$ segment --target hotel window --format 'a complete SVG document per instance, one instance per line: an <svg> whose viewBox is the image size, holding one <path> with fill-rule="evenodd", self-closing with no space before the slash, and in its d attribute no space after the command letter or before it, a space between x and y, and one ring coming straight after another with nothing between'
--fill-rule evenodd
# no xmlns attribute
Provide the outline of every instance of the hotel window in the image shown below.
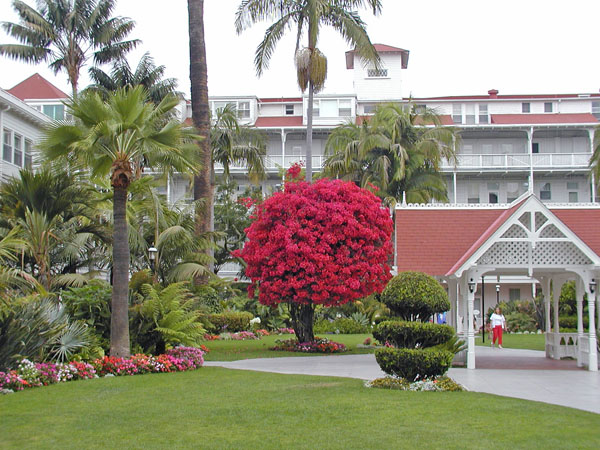
<svg viewBox="0 0 600 450"><path fill-rule="evenodd" d="M567 187L568 193L569 203L577 203L578 201L578 182L567 182Z"/></svg>
<svg viewBox="0 0 600 450"><path fill-rule="evenodd" d="M519 288L510 288L509 291L509 300L512 301L516 301L521 300L521 292Z"/></svg>
<svg viewBox="0 0 600 450"><path fill-rule="evenodd" d="M24 161L25 163L24 167L30 169L32 168L32 152L33 144L31 140L27 139L25 139L25 145L24 149L25 159Z"/></svg>
<svg viewBox="0 0 600 450"><path fill-rule="evenodd" d="M348 117L352 116L351 100L339 100L339 116L342 117Z"/></svg>
<svg viewBox="0 0 600 450"><path fill-rule="evenodd" d="M462 105L460 104L453 104L452 107L452 117L453 123L457 124L461 124L462 122Z"/></svg>
<svg viewBox="0 0 600 450"><path fill-rule="evenodd" d="M476 204L480 203L479 192L479 184L477 183L472 183L468 185L468 203L471 204Z"/></svg>
<svg viewBox="0 0 600 450"><path fill-rule="evenodd" d="M22 149L23 140L22 136L18 135L19 134L14 134L14 138L13 141L14 145L13 162L16 166L22 167L23 163L23 147Z"/></svg>
<svg viewBox="0 0 600 450"><path fill-rule="evenodd" d="M12 131L5 129L3 131L3 160L12 163L12 156L13 152L12 141Z"/></svg>
<svg viewBox="0 0 600 450"><path fill-rule="evenodd" d="M313 112L312 116L315 117L319 117L320 115L320 101L318 100L314 100L313 105Z"/></svg>
<svg viewBox="0 0 600 450"><path fill-rule="evenodd" d="M486 104L479 104L479 123L482 124L488 124L489 122L488 109L488 105Z"/></svg>
<svg viewBox="0 0 600 450"><path fill-rule="evenodd" d="M534 143L536 142L532 143L532 153L536 154L539 153L539 143Z"/></svg>
<svg viewBox="0 0 600 450"><path fill-rule="evenodd" d="M519 183L517 182L511 182L507 183L507 203L511 203L518 198L519 194Z"/></svg>
<svg viewBox="0 0 600 450"><path fill-rule="evenodd" d="M43 105L43 109L42 110L44 114L50 117L55 120L64 120L65 116L64 105L60 104L62 105Z"/></svg>
<svg viewBox="0 0 600 450"><path fill-rule="evenodd" d="M215 117L220 111L221 111L227 107L231 108L235 113L237 109L237 106L236 102L225 102L221 101L219 102L213 102L213 113Z"/></svg>
<svg viewBox="0 0 600 450"><path fill-rule="evenodd" d="M600 101L593 101L592 104L592 113L599 121L600 119Z"/></svg>
<svg viewBox="0 0 600 450"><path fill-rule="evenodd" d="M543 200L551 200L551 185L550 183L546 183L541 186L540 191L540 199Z"/></svg>
<svg viewBox="0 0 600 450"><path fill-rule="evenodd" d="M466 115L465 113L466 124L471 125L475 124L475 105L471 103L467 104L466 105Z"/></svg>
<svg viewBox="0 0 600 450"><path fill-rule="evenodd" d="M376 105L374 104L365 104L363 107L363 113L366 114L374 114L376 107Z"/></svg>
<svg viewBox="0 0 600 450"><path fill-rule="evenodd" d="M338 117L338 104L337 100L320 100L320 104L319 108L321 117Z"/></svg>
<svg viewBox="0 0 600 450"><path fill-rule="evenodd" d="M244 101L245 102L240 102L238 103L238 107L237 114L239 118L250 118L250 102Z"/></svg>
<svg viewBox="0 0 600 450"><path fill-rule="evenodd" d="M292 104L286 104L285 107L285 115L294 115L294 105Z"/></svg>
<svg viewBox="0 0 600 450"><path fill-rule="evenodd" d="M367 70L367 77L370 78L384 78L388 77L388 70L386 69L379 69L371 68Z"/></svg>
<svg viewBox="0 0 600 450"><path fill-rule="evenodd" d="M530 113L530 103L522 103L522 113Z"/></svg>
<svg viewBox="0 0 600 450"><path fill-rule="evenodd" d="M553 112L553 106L552 102L545 102L544 105L544 111L545 113L549 113Z"/></svg>
<svg viewBox="0 0 600 450"><path fill-rule="evenodd" d="M422 104L419 104L414 106L414 113L417 114L424 114L426 111L427 110L426 105Z"/></svg>
<svg viewBox="0 0 600 450"><path fill-rule="evenodd" d="M487 184L488 190L488 203L492 204L496 204L499 203L499 183L492 182Z"/></svg>

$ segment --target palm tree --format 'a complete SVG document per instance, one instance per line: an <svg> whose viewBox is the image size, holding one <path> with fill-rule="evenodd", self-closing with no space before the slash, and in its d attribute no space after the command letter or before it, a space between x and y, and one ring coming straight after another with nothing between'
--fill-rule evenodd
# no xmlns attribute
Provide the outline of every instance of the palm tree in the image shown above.
<svg viewBox="0 0 600 450"><path fill-rule="evenodd" d="M36 64L47 61L55 74L61 71L67 72L73 95L76 96L81 68L92 58L94 64L103 64L116 60L139 44L139 40L123 40L131 31L136 23L125 17L111 17L115 4L115 0L38 0L36 9L19 0L13 0L13 7L19 16L21 23L2 22L2 26L7 34L18 40L21 44L8 44L0 45L0 54L9 56L14 59Z"/></svg>
<svg viewBox="0 0 600 450"><path fill-rule="evenodd" d="M90 93L74 100L69 108L76 121L74 125L54 124L48 131L40 146L43 154L47 160L71 160L75 167L85 167L91 172L92 178L110 176L113 193L113 282L111 328L111 356L128 356L130 352L128 321L128 285L130 256L126 215L128 190L131 183L147 167L157 170L182 172L194 170L196 163L191 142L199 137L176 120L170 120L165 124L164 118L178 103L178 98L169 96L156 106L148 102L145 90L141 86L130 89L121 89L112 94L105 102L97 93Z"/></svg>
<svg viewBox="0 0 600 450"><path fill-rule="evenodd" d="M366 26L356 11L352 10L367 6L372 8L374 15L381 11L381 0L243 0L237 10L235 24L238 34L257 22L276 19L274 23L269 26L262 41L257 48L255 55L256 74L260 76L268 66L275 48L287 29L296 26L296 40L295 59L299 87L304 93L308 87L306 175L306 180L310 182L312 178L312 129L314 94L319 92L324 87L327 71L327 59L317 47L320 29L322 25L330 26L340 33L343 37L355 50L360 57L379 66L379 57L366 32ZM300 41L305 31L308 39L306 47L300 49Z"/></svg>
<svg viewBox="0 0 600 450"><path fill-rule="evenodd" d="M165 71L165 65L156 66L152 57L147 52L142 57L133 71L128 61L124 59L117 60L113 65L110 75L97 67L90 67L89 72L90 76L94 84L90 85L87 89L97 91L106 99L108 93L116 90L120 88L132 87L140 85L147 90L149 99L155 104L159 104L162 99L168 95L176 95L183 98L183 93L176 90L178 81L174 78L163 79Z"/></svg>
<svg viewBox="0 0 600 450"><path fill-rule="evenodd" d="M225 180L230 180L230 165L247 165L249 178L255 182L265 177L264 158L266 151L265 135L259 130L253 127L243 126L239 124L236 110L229 105L224 108L218 110L211 129L211 139L213 170L211 177L214 185L214 163L222 165Z"/></svg>
<svg viewBox="0 0 600 450"><path fill-rule="evenodd" d="M193 199L197 205L196 212L196 234L200 236L212 230L212 207L214 200L214 194L212 182L212 157L210 145L210 113L208 97L207 66L204 30L204 0L188 0L189 35L190 49L190 72L192 116L193 124L198 130L199 135L203 137L200 143L200 163L202 167L194 178L193 189ZM199 283L205 280L198 278L194 282Z"/></svg>
<svg viewBox="0 0 600 450"><path fill-rule="evenodd" d="M362 187L374 189L385 203L392 206L405 197L408 202L421 203L428 202L432 200L447 201L447 188L439 169L443 160L456 162L456 146L457 138L454 129L441 126L440 118L431 109L417 113L414 108L407 108L397 104L387 104L379 107L372 118L359 125L350 123L342 125L333 130L326 143L326 152L330 154L325 163L324 173L329 176L338 177L353 181Z"/></svg>

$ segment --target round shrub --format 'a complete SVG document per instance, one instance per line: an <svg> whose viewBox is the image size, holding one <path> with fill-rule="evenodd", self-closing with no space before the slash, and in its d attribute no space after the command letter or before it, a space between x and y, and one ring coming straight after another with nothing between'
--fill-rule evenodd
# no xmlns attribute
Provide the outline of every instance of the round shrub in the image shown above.
<svg viewBox="0 0 600 450"><path fill-rule="evenodd" d="M396 347L412 349L430 347L446 343L456 334L452 326L429 323L398 321L387 321L379 324L373 332L374 337L380 342L388 342Z"/></svg>
<svg viewBox="0 0 600 450"><path fill-rule="evenodd" d="M454 356L450 351L431 349L411 349L383 348L375 351L376 361L384 372L390 375L401 377L411 381L422 379L434 378L444 374L449 368Z"/></svg>
<svg viewBox="0 0 600 450"><path fill-rule="evenodd" d="M426 321L435 313L441 313L450 309L450 303L446 292L439 282L432 277L424 273L418 272L403 272L392 278L384 290L381 295L381 301L391 310L393 314L400 317L405 320L422 321Z"/></svg>
<svg viewBox="0 0 600 450"><path fill-rule="evenodd" d="M232 311L218 314L210 314L206 317L212 326L207 328L213 333L217 333L226 332L233 333L242 331L246 331L250 329L250 322L253 318L253 314L249 312L240 312Z"/></svg>

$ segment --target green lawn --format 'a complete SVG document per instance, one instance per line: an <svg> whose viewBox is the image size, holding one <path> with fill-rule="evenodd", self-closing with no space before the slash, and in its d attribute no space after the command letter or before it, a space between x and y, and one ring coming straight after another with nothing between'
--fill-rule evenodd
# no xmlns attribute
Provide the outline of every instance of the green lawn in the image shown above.
<svg viewBox="0 0 600 450"><path fill-rule="evenodd" d="M221 340L205 342L204 344L210 349L210 353L206 355L205 359L211 361L228 361L244 359L298 356L318 356L315 354L311 354L292 352L272 351L268 349L275 345L275 341L279 339L284 340L289 339L294 337L294 335L273 335L264 337L259 340L247 340L243 341L233 340ZM343 354L360 354L373 352L373 349L358 349L356 346L363 343L367 337L373 338L372 334L343 335L327 334L320 334L319 337L324 337L337 342L344 343L348 348L348 352Z"/></svg>
<svg viewBox="0 0 600 450"><path fill-rule="evenodd" d="M545 336L542 334L504 334L503 335L503 348L524 349L545 351ZM476 345L483 345L490 346L491 341L486 334L485 344L483 343L480 335L477 335L476 340Z"/></svg>
<svg viewBox="0 0 600 450"><path fill-rule="evenodd" d="M600 415L562 407L471 392L455 393L403 392L365 388L360 380L273 374L205 367L197 371L78 381L34 389L0 397L0 448L11 448L304 448L308 449L437 448L600 448Z"/></svg>

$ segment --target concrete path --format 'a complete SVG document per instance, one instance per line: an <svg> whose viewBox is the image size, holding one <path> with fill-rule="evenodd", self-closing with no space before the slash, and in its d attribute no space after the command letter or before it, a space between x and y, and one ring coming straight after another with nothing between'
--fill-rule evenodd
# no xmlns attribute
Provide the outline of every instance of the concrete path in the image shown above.
<svg viewBox="0 0 600 450"><path fill-rule="evenodd" d="M476 356L482 363L486 359L493 358L497 360L497 367L505 368L471 370L459 368L454 368L449 371L448 375L471 391L480 392L537 401L580 409L600 414L600 372L591 372L581 369L575 370L568 364L565 370L517 370L506 364L514 359L529 358L536 360L545 359L544 352L508 349L492 349L484 347L476 347ZM205 366L216 366L233 369L260 371L274 373L331 376L354 378L369 380L384 376L375 360L374 355L333 355L329 356L252 359L227 362L219 362L213 361L205 362Z"/></svg>

